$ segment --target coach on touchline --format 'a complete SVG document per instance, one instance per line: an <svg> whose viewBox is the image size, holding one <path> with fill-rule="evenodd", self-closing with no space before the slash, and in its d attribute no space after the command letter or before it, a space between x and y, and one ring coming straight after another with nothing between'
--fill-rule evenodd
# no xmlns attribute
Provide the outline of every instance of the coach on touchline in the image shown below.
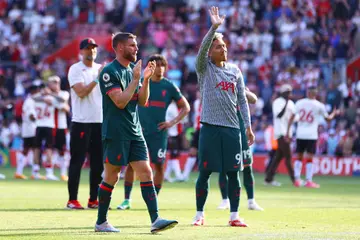
<svg viewBox="0 0 360 240"><path fill-rule="evenodd" d="M69 177L68 184L69 200L67 204L67 208L74 209L83 209L77 198L82 165L83 165L86 153L89 153L90 167L90 196L88 202L88 208L98 208L98 203L97 199L98 191L98 186L102 179L101 175L103 170L102 155L101 127L102 119L102 97L97 79L101 66L100 64L94 62L97 55L97 45L93 39L88 38L81 41L80 46L80 51L82 60L72 65L69 70L68 75L68 79L71 90L72 118L72 122L70 138L70 152L71 156L69 168Z"/></svg>

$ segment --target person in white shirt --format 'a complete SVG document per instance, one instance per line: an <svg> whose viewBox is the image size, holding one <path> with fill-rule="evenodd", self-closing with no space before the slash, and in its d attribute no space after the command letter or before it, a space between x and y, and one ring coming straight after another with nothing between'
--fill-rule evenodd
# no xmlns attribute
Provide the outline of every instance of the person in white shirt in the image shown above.
<svg viewBox="0 0 360 240"><path fill-rule="evenodd" d="M173 170L175 174L175 180L176 181L182 181L183 177L181 171L179 159L181 144L181 137L180 135L182 131L182 125L183 124L179 123L168 129L168 150L170 153L170 158L167 162L167 165L165 170L164 179L168 181L173 183L174 179L171 178L171 174ZM178 107L177 106L175 102L172 102L169 106L166 113L166 121L171 121L177 117L179 113Z"/></svg>
<svg viewBox="0 0 360 240"><path fill-rule="evenodd" d="M54 150L57 150L57 161L60 166L60 170L61 180L66 181L68 180L66 162L64 158L66 146L67 119L67 115L70 111L69 100L69 92L61 90L60 85L60 81L61 81L60 77L56 76L52 76L48 79L50 91L58 97L61 98L61 102L56 106L55 110L54 119L55 123L54 138Z"/></svg>
<svg viewBox="0 0 360 240"><path fill-rule="evenodd" d="M102 180L101 175L103 171L102 150L102 144L101 125L103 120L102 103L102 96L97 78L102 68L101 64L96 63L97 49L98 46L93 39L87 38L80 42L80 52L82 60L72 65L69 70L68 75L68 79L71 89L70 93L71 97L72 117L72 123L70 135L70 155L71 155L69 167L68 185L69 199L67 203L67 208L74 209L84 209L77 199L78 195L78 191L82 166L85 160L86 153L89 153L90 167L90 196L88 202L88 208L98 208L98 202L97 198L98 192L98 186Z"/></svg>
<svg viewBox="0 0 360 240"><path fill-rule="evenodd" d="M35 145L36 127L37 127L36 122L36 117L35 102L33 96L37 94L40 90L39 87L33 84L29 88L29 93L24 102L22 108L22 127L21 132L23 140L23 148L22 152L19 152L17 156L17 165L15 174L13 178L20 179L28 179L23 173L23 169L27 161L27 158L30 157L30 151L34 150Z"/></svg>
<svg viewBox="0 0 360 240"><path fill-rule="evenodd" d="M309 87L307 93L307 98L302 99L296 102L295 107L295 114L290 118L288 126L288 132L294 120L296 114L298 117L298 121L296 133L296 147L297 159L294 163L294 167L295 181L294 186L299 187L303 186L310 188L319 188L320 185L312 181L313 171L313 156L316 151L316 145L318 137L318 131L319 123L323 117L325 120L330 121L335 117L337 113L336 108L329 116L326 110L324 104L316 100L317 92L317 87ZM306 162L306 181L305 186L301 178L302 164L303 160ZM306 156L304 159L304 155Z"/></svg>
<svg viewBox="0 0 360 240"><path fill-rule="evenodd" d="M295 183L294 172L291 161L291 150L290 146L292 133L290 127L290 131L287 131L290 118L295 114L295 106L294 102L290 99L292 90L292 86L285 84L280 87L280 96L273 102L272 106L274 125L274 135L278 142L278 146L275 157L271 162L266 173L265 181L265 185L281 186L281 183L274 180L274 178L277 169L282 159L285 157L285 163L290 177L292 182Z"/></svg>
<svg viewBox="0 0 360 240"><path fill-rule="evenodd" d="M55 126L54 113L55 115L55 108L58 103L55 97L50 95L50 91L43 83L40 87L41 91L37 94L32 97L35 101L35 106L37 122L36 137L35 141L33 170L31 178L36 179L51 180L58 181L59 179L54 175L52 158L53 136L53 130ZM41 155L41 149L43 145L44 141L44 151L46 160L44 164L43 164L46 170L46 177L41 176L39 172L40 168L39 164Z"/></svg>

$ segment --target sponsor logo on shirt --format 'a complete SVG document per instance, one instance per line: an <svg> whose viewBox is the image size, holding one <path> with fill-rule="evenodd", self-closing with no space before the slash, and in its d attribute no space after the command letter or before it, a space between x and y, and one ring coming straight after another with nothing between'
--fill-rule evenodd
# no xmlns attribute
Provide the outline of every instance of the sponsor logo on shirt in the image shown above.
<svg viewBox="0 0 360 240"><path fill-rule="evenodd" d="M232 93L235 93L235 84L233 82L229 82L223 81L219 83L218 83L215 88L219 88L224 91L228 91L230 89L231 92L232 90Z"/></svg>

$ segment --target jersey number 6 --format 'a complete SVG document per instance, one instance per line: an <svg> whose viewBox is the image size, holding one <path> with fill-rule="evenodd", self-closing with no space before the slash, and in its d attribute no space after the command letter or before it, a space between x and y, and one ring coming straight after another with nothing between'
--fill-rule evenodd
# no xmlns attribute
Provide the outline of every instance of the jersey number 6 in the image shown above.
<svg viewBox="0 0 360 240"><path fill-rule="evenodd" d="M165 158L166 154L166 150L159 149L158 152L157 156L158 154L158 158L162 158L161 159Z"/></svg>

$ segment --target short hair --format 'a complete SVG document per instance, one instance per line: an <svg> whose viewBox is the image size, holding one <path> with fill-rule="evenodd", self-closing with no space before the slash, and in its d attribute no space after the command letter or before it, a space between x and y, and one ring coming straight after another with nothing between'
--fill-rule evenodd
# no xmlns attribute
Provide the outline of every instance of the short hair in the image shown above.
<svg viewBox="0 0 360 240"><path fill-rule="evenodd" d="M151 61L156 61L156 63L159 63L167 69L168 65L168 63L166 59L163 55L159 54L154 54L153 56L152 54L148 60L148 64Z"/></svg>
<svg viewBox="0 0 360 240"><path fill-rule="evenodd" d="M112 45L113 49L115 49L119 43L123 43L129 39L131 38L136 39L136 35L132 34L133 33L123 32L118 32L112 35Z"/></svg>
<svg viewBox="0 0 360 240"><path fill-rule="evenodd" d="M223 34L221 33L216 32L213 39L213 43L216 39L217 40L223 39Z"/></svg>
<svg viewBox="0 0 360 240"><path fill-rule="evenodd" d="M308 91L312 91L313 92L318 90L319 89L315 86L313 85L309 87L308 86Z"/></svg>
<svg viewBox="0 0 360 240"><path fill-rule="evenodd" d="M61 80L59 76L55 75L52 76L51 75L48 79L49 84L51 82L61 82Z"/></svg>

